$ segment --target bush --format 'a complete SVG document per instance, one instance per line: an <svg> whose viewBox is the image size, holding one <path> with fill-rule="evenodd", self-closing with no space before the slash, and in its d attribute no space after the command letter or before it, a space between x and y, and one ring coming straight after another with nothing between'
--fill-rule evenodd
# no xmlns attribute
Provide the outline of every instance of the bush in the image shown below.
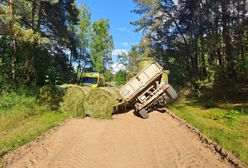
<svg viewBox="0 0 248 168"><path fill-rule="evenodd" d="M125 83L126 81L126 72L122 70L118 71L115 75L115 81L117 85L120 85Z"/></svg>
<svg viewBox="0 0 248 168"><path fill-rule="evenodd" d="M210 100L206 101L203 103L203 105L206 109L213 108L217 106L215 102L216 101Z"/></svg>
<svg viewBox="0 0 248 168"><path fill-rule="evenodd" d="M5 111L6 110L7 110L13 107L19 102L20 102L22 98L21 97L17 95L18 94L14 92L8 93L9 92L5 92L1 94L0 105L0 109Z"/></svg>
<svg viewBox="0 0 248 168"><path fill-rule="evenodd" d="M228 119L226 120L233 122L231 121L236 121L239 117L240 116L240 112L236 110L230 110L229 112L225 113L224 118L224 119Z"/></svg>
<svg viewBox="0 0 248 168"><path fill-rule="evenodd" d="M240 116L240 112L236 110L231 110L227 112L218 112L214 115L214 119L218 120L222 120L220 119L224 120L232 127L235 125L238 120Z"/></svg>
<svg viewBox="0 0 248 168"><path fill-rule="evenodd" d="M38 88L36 87L19 87L15 92L13 91L9 92L5 91L1 93L0 94L0 111L8 111L17 106L24 105L31 106L35 101L35 97L37 94Z"/></svg>

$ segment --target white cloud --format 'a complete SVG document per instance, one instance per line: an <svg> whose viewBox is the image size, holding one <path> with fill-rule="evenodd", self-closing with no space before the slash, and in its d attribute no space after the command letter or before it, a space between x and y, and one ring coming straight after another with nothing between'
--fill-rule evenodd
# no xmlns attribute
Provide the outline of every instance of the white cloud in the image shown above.
<svg viewBox="0 0 248 168"><path fill-rule="evenodd" d="M118 30L122 32L125 32L130 33L132 31L130 30L125 27L119 27Z"/></svg>
<svg viewBox="0 0 248 168"><path fill-rule="evenodd" d="M122 27L118 28L118 30L123 32L127 30L125 27Z"/></svg>
<svg viewBox="0 0 248 168"><path fill-rule="evenodd" d="M127 54L128 51L125 49L114 49L112 53L113 56L117 56L121 54L123 52Z"/></svg>
<svg viewBox="0 0 248 168"><path fill-rule="evenodd" d="M125 47L128 47L129 45L129 43L127 42L121 42L118 44L120 44Z"/></svg>
<svg viewBox="0 0 248 168"><path fill-rule="evenodd" d="M117 72L121 70L126 70L126 68L123 64L119 63L113 63L111 66L113 70L111 71L115 74Z"/></svg>

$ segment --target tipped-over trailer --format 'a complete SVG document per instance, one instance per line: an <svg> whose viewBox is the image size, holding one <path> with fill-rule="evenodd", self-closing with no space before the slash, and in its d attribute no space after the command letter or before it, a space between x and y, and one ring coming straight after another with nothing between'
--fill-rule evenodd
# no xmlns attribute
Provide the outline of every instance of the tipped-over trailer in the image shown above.
<svg viewBox="0 0 248 168"><path fill-rule="evenodd" d="M139 73L123 86L120 90L120 94L125 105L133 106L143 119L144 118L148 118L148 111L154 106L160 103L160 102L164 102L166 103L172 100L177 98L177 94L175 91L169 84L162 82L163 68L156 62L154 62L148 66Z"/></svg>

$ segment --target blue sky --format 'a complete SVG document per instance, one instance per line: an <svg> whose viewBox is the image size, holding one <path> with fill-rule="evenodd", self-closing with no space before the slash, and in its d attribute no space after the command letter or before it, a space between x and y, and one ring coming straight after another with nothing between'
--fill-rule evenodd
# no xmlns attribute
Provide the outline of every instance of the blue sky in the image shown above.
<svg viewBox="0 0 248 168"><path fill-rule="evenodd" d="M142 35L138 32L134 32L135 28L134 26L129 23L138 19L138 16L132 13L131 14L131 10L135 9L135 4L131 1L133 0L77 0L78 5L82 4L83 3L87 5L91 10L92 14L92 21L95 21L102 18L107 19L109 19L110 27L110 32L112 36L113 34L114 43L114 47L115 49L113 53L113 61L116 61L116 55L121 51L128 51L131 47L133 45L138 44L140 40Z"/></svg>

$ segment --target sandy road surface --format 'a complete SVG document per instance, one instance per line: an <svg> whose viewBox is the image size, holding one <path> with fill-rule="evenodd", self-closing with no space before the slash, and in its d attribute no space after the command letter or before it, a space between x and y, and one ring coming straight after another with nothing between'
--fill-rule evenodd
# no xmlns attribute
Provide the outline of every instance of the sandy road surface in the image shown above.
<svg viewBox="0 0 248 168"><path fill-rule="evenodd" d="M166 113L152 112L148 120L144 120L135 116L131 113L114 116L114 120L97 120L89 118L83 119L71 119L55 131L47 135L37 142L34 142L17 150L8 160L7 167L12 167L16 168L21 167L54 168L60 167L65 168L155 168L167 167L169 168L178 167L229 167L228 163L223 163L216 154L213 153L200 142L197 137L183 126L179 121L174 119Z"/></svg>

